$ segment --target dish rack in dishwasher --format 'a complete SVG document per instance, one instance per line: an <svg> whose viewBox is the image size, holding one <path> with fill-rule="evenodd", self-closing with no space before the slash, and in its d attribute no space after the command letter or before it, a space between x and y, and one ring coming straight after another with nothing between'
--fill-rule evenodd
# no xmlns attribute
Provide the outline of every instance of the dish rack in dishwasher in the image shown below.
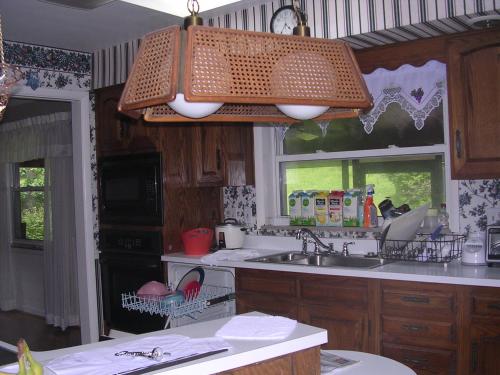
<svg viewBox="0 0 500 375"><path fill-rule="evenodd" d="M185 296L183 301L181 301L169 298L170 295L162 297L138 297L135 292L125 293L121 293L122 301L122 307L128 310L134 310L143 313L155 314L167 317L165 328L169 325L171 319L200 312L209 307L217 304L235 299L235 294L230 287L215 286L209 285L202 285L198 293L192 293Z"/></svg>

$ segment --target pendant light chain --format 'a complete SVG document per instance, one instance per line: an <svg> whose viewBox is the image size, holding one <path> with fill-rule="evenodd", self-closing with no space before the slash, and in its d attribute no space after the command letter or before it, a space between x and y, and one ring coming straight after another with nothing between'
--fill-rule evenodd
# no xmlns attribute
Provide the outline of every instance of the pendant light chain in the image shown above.
<svg viewBox="0 0 500 375"><path fill-rule="evenodd" d="M1 18L1 14L0 17L0 64L3 64L4 62L4 58L3 41L2 27Z"/></svg>
<svg viewBox="0 0 500 375"><path fill-rule="evenodd" d="M191 15L197 15L199 12L199 4L197 0L188 0L187 3L187 8Z"/></svg>

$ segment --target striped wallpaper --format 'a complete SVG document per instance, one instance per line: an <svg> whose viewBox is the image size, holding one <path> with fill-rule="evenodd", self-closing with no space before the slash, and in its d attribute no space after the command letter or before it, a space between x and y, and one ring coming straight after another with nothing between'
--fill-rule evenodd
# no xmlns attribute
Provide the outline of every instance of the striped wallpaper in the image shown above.
<svg viewBox="0 0 500 375"><path fill-rule="evenodd" d="M301 8L307 15L312 37L339 39L349 42L353 49L365 48L380 45L454 33L471 29L467 21L474 16L490 14L500 15L500 0L299 0ZM279 7L291 4L291 0L257 0L241 2L225 8L227 10L223 13L216 9L201 14L209 26L256 31L269 32L269 25L272 15ZM133 40L105 49L94 52L93 56L94 88L103 87L125 82L141 40ZM200 0L202 8L204 0Z"/></svg>

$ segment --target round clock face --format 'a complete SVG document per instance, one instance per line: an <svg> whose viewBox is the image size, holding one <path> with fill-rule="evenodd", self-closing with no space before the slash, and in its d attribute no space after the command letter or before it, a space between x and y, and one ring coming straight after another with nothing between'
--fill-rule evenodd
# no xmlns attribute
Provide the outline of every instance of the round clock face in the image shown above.
<svg viewBox="0 0 500 375"><path fill-rule="evenodd" d="M295 12L293 6L285 6L278 9L273 15L271 19L270 26L270 30L274 33L288 35L292 35L293 29L298 24Z"/></svg>

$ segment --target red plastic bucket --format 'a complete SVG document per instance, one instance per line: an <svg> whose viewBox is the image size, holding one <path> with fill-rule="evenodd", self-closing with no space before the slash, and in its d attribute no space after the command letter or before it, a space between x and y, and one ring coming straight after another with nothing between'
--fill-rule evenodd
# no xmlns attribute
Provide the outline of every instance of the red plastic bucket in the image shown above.
<svg viewBox="0 0 500 375"><path fill-rule="evenodd" d="M184 247L184 253L187 255L202 255L207 254L213 242L213 230L209 228L197 228L187 231L183 232L181 235Z"/></svg>

